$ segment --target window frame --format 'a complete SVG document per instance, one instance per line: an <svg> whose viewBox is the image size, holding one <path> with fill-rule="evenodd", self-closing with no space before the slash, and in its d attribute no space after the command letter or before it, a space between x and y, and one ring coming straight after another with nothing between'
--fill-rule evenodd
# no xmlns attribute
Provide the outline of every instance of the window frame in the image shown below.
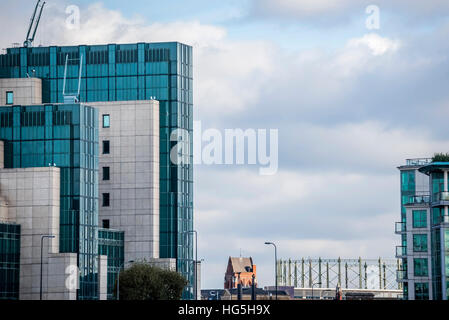
<svg viewBox="0 0 449 320"><path fill-rule="evenodd" d="M102 168L102 180L105 181L110 181L110 168L109 166L105 166L103 167ZM108 174L105 174L106 173ZM108 177L105 177L106 176Z"/></svg>
<svg viewBox="0 0 449 320"><path fill-rule="evenodd" d="M414 286L415 294L415 300L429 300L430 295L429 290L430 292L429 287L430 287L428 282L415 282ZM417 295L418 289L417 291L418 287L421 287L422 292L421 292L418 294Z"/></svg>
<svg viewBox="0 0 449 320"><path fill-rule="evenodd" d="M14 103L14 91L6 91L6 97L5 95L6 99L6 105L13 105ZM10 103L9 101L9 98L11 95L12 99Z"/></svg>
<svg viewBox="0 0 449 320"><path fill-rule="evenodd" d="M413 260L413 264L414 268L413 273L415 277L428 277L429 275L429 269L428 262L428 258L414 258ZM417 265L420 265L421 267L420 273L417 273ZM422 263L416 263L419 261L424 262L426 262L421 264ZM424 267L426 268L423 268ZM426 272L423 272L424 271Z"/></svg>
<svg viewBox="0 0 449 320"><path fill-rule="evenodd" d="M428 215L427 210L413 210L412 213L412 224L413 228L420 229L427 228L427 217ZM415 219L415 213L418 214L420 214L419 219ZM421 218L423 218L422 214L424 211L424 219Z"/></svg>
<svg viewBox="0 0 449 320"><path fill-rule="evenodd" d="M102 196L102 207L110 207L110 193L103 193Z"/></svg>
<svg viewBox="0 0 449 320"><path fill-rule="evenodd" d="M105 229L110 229L110 219L103 219L102 222L102 227Z"/></svg>
<svg viewBox="0 0 449 320"><path fill-rule="evenodd" d="M103 114L102 117L102 127L105 128L110 128L110 114ZM107 119L107 124L105 124L105 119Z"/></svg>
<svg viewBox="0 0 449 320"><path fill-rule="evenodd" d="M102 147L102 154L110 154L110 140L103 140ZM105 146L107 143L107 152L105 152Z"/></svg>
<svg viewBox="0 0 449 320"><path fill-rule="evenodd" d="M417 233L419 234L413 234L412 236L413 248L413 252L428 252L428 235L426 234L421 234ZM421 247L417 246L415 246L415 238L419 238L418 237L424 238L425 240L425 251L421 245Z"/></svg>

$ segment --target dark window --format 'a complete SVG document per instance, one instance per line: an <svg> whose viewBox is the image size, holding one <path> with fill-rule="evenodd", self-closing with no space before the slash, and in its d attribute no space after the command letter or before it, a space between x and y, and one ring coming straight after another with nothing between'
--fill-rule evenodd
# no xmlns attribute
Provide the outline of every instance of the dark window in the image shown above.
<svg viewBox="0 0 449 320"><path fill-rule="evenodd" d="M429 284L427 283L415 283L415 299L418 300L429 300Z"/></svg>
<svg viewBox="0 0 449 320"><path fill-rule="evenodd" d="M109 229L110 225L110 221L109 219L106 219L102 220L102 222L103 228L108 229Z"/></svg>
<svg viewBox="0 0 449 320"><path fill-rule="evenodd" d="M105 114L104 116L103 114L103 128L109 128L110 126L110 116L109 114Z"/></svg>
<svg viewBox="0 0 449 320"><path fill-rule="evenodd" d="M103 180L110 180L110 167L103 167Z"/></svg>
<svg viewBox="0 0 449 320"><path fill-rule="evenodd" d="M8 105L12 105L14 102L14 95L12 91L7 91L6 94L6 104Z"/></svg>
<svg viewBox="0 0 449 320"><path fill-rule="evenodd" d="M102 194L103 198L102 206L105 207L109 207L110 205L110 194L108 193L104 193Z"/></svg>
<svg viewBox="0 0 449 320"><path fill-rule="evenodd" d="M428 259L426 258L414 258L414 275L418 277L426 277L429 275L428 270Z"/></svg>
<svg viewBox="0 0 449 320"><path fill-rule="evenodd" d="M104 140L103 143L103 154L109 154L110 152L110 141L108 140Z"/></svg>

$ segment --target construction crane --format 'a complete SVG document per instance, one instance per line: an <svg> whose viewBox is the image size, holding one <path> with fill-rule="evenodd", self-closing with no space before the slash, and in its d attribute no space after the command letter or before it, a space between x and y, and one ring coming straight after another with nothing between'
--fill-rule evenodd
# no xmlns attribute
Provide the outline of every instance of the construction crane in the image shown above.
<svg viewBox="0 0 449 320"><path fill-rule="evenodd" d="M24 44L24 47L31 47L35 37L36 33L41 17L44 6L46 2L44 2L40 0L38 0L31 18L30 23ZM39 9L40 8L39 14L38 15L36 20L36 14ZM34 32L33 30L32 32L33 28L34 26ZM30 37L31 33L33 35Z"/></svg>

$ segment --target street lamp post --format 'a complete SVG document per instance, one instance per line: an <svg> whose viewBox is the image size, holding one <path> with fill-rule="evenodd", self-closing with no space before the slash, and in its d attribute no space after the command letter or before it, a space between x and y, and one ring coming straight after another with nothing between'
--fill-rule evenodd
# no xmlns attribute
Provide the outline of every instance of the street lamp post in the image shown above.
<svg viewBox="0 0 449 320"><path fill-rule="evenodd" d="M120 290L119 286L120 280L120 272L121 268L125 266L126 263L133 263L134 261L135 260L130 260L121 264L118 270L117 281L117 300L121 299L120 298Z"/></svg>
<svg viewBox="0 0 449 320"><path fill-rule="evenodd" d="M198 234L196 230L192 230L183 232L181 233L186 233L186 234L190 233L194 233L195 235L195 261L194 265L195 271L195 300L199 299L198 298L198 276L197 270L198 256L198 241L197 243L198 238Z"/></svg>
<svg viewBox="0 0 449 320"><path fill-rule="evenodd" d="M278 300L278 280L277 263L277 248L275 244L276 243L270 242L265 242L266 245L272 245L274 246L275 254L275 292L276 300Z"/></svg>
<svg viewBox="0 0 449 320"><path fill-rule="evenodd" d="M44 238L55 238L55 236L53 235L42 235L41 238L41 248L40 265L40 300L42 300L42 293L43 273L43 242ZM48 271L47 269L47 273L48 275Z"/></svg>
<svg viewBox="0 0 449 320"><path fill-rule="evenodd" d="M316 285L320 285L323 283L319 282L317 283L313 283L312 286L312 300L314 300L314 286Z"/></svg>

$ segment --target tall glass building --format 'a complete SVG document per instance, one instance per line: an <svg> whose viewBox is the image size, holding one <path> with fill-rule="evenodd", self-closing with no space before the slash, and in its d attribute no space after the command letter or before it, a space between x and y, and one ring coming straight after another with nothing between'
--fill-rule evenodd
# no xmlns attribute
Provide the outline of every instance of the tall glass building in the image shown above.
<svg viewBox="0 0 449 320"><path fill-rule="evenodd" d="M0 56L0 78L14 78L37 77L42 79L42 103L62 103L64 99L63 94L65 63L68 56L66 92L77 92L80 60L83 66L81 77L80 102L143 100L157 99L160 103L160 258L177 258L177 270L186 277L190 284L185 292L184 298L193 298L194 271L193 248L193 234L187 232L193 230L193 156L190 152L190 164L180 165L170 163L170 150L177 142L170 142L170 132L179 128L187 130L192 138L193 120L193 60L191 47L177 42L162 43L110 44L109 45L23 48L8 48L6 54ZM193 139L189 139L193 150Z"/></svg>
<svg viewBox="0 0 449 320"><path fill-rule="evenodd" d="M108 257L107 270L108 274L107 279L107 299L111 300L115 299L114 290L117 277L120 271L124 264L124 232L116 230L100 228L98 232L99 252L100 255L104 255Z"/></svg>
<svg viewBox="0 0 449 320"><path fill-rule="evenodd" d="M403 283L404 297L411 300L447 300L449 296L449 193L448 183L449 162L435 162L431 159L409 159L405 165L399 167L401 174L401 221L396 223L396 233L401 235L401 245L396 248L396 257L403 259L402 268L398 272L398 281Z"/></svg>
<svg viewBox="0 0 449 320"><path fill-rule="evenodd" d="M60 167L61 182L60 195L60 252L77 253L78 265L80 273L80 287L78 291L78 299L98 299L98 143L98 110L81 104L63 105L46 104L48 105L14 106L5 106L0 108L0 139L5 141L5 168L24 168L54 166Z"/></svg>
<svg viewBox="0 0 449 320"><path fill-rule="evenodd" d="M20 240L21 226L14 223L4 222L0 221L0 300L19 300L19 287L20 265Z"/></svg>

